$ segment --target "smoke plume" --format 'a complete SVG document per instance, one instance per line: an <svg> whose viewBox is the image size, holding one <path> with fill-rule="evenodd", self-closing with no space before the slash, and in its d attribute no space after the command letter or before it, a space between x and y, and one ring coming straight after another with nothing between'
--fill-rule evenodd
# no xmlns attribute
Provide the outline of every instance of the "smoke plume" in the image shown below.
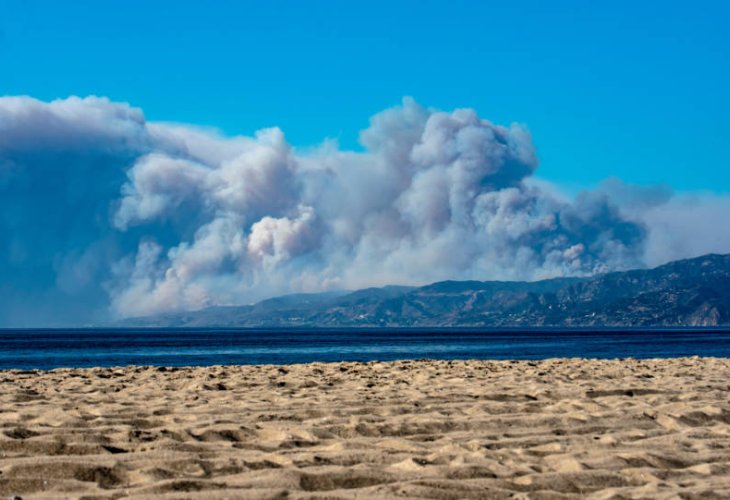
<svg viewBox="0 0 730 500"><path fill-rule="evenodd" d="M730 208L727 198L707 195L677 196L665 188L636 188L614 180L569 200L533 176L538 162L529 132L522 125L496 126L467 108L446 112L424 108L410 99L373 117L360 137L363 152L344 151L331 141L301 152L290 146L279 128L261 130L252 137L226 137L214 131L183 125L146 122L141 110L101 98L72 98L45 103L25 96L0 99L0 325L68 323L195 309L217 304L241 304L284 293L398 284L422 284L444 279L523 280L591 274L647 265L706 252L730 250L730 237L718 234L712 221Z"/></svg>

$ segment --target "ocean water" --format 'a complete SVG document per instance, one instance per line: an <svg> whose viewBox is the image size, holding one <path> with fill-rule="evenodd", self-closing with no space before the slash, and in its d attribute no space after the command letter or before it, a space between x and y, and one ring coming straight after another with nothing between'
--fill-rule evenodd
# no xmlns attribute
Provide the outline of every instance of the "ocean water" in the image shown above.
<svg viewBox="0 0 730 500"><path fill-rule="evenodd" d="M575 330L553 329L524 330L464 329L113 329L61 329L55 330L0 330L0 369L49 369L59 367L79 367L141 365L172 366L239 364L284 364L320 361L330 362L411 359L541 359L555 357L620 358L628 357L641 358L699 356L730 357L730 329L614 330Z"/></svg>

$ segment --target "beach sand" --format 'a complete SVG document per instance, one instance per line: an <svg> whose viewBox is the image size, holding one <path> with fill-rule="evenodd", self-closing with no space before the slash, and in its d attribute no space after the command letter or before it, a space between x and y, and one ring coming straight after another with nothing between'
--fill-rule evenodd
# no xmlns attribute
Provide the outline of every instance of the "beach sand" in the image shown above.
<svg viewBox="0 0 730 500"><path fill-rule="evenodd" d="M424 361L184 368L133 367L0 372L0 496L25 498L146 496L150 498L594 498L730 498L730 359L691 358L660 360L597 360L555 359L543 361Z"/></svg>

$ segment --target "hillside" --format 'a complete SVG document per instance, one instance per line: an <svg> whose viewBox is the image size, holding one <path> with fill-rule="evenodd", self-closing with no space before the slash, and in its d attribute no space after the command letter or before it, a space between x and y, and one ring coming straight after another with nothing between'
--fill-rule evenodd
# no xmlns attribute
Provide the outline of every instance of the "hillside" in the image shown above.
<svg viewBox="0 0 730 500"><path fill-rule="evenodd" d="M390 286L356 291L290 295L266 300L254 305L210 308L199 311L129 319L119 322L116 326L191 327L217 326L224 327L368 327L377 326L428 327L588 326L713 326L730 324L730 255L707 255L702 257L674 262L652 269L610 273L588 278L560 278L535 282L461 281L444 281L421 287Z"/></svg>

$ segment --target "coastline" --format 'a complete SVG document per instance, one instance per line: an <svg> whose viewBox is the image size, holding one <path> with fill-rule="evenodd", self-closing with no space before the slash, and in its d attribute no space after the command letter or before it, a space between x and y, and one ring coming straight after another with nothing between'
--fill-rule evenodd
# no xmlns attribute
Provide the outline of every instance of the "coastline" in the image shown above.
<svg viewBox="0 0 730 500"><path fill-rule="evenodd" d="M547 329L538 327L530 329L426 329L422 328L252 329L244 328L222 329L209 328L195 329L60 329L0 330L0 369L49 369L67 367L164 366L191 366L285 364L320 362L343 362L394 361L404 359L474 359L491 360L569 358L671 358L693 356L730 357L730 329L705 328L656 329Z"/></svg>
<svg viewBox="0 0 730 500"><path fill-rule="evenodd" d="M0 495L33 498L53 496L245 497L258 498L327 496L331 498L371 497L504 498L528 494L530 498L625 498L670 496L725 497L730 496L730 358L598 359L556 358L539 361L433 361L356 362L166 368L162 367L73 368L0 371L5 390L0 395Z"/></svg>

